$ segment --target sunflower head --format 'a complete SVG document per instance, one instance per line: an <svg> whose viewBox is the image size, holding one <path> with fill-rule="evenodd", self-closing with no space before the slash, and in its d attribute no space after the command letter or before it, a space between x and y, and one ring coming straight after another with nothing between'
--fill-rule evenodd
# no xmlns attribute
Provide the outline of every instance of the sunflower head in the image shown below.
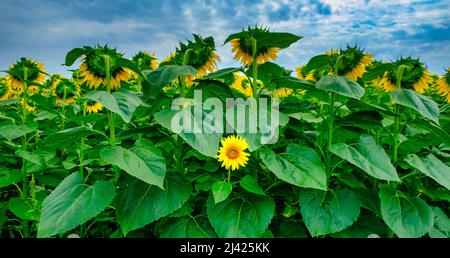
<svg viewBox="0 0 450 258"><path fill-rule="evenodd" d="M150 54L146 51L139 51L137 54L132 57L132 61L136 64L137 64L141 71L152 70L156 69L158 65L157 59L155 56L155 54Z"/></svg>
<svg viewBox="0 0 450 258"><path fill-rule="evenodd" d="M230 84L230 88L237 91L238 92L248 98L253 97L253 90L251 84L251 83L248 78L244 75L239 73L234 73L232 83ZM262 81L258 80L257 79L256 84L257 89L260 89L264 87L264 85ZM252 81L253 83L253 79L251 79Z"/></svg>
<svg viewBox="0 0 450 258"><path fill-rule="evenodd" d="M25 79L33 82L39 84L43 83L47 75L44 72L45 68L43 64L35 61L29 58L21 57L17 62L10 66L9 70L7 70L8 75L7 76L10 85L15 91L19 93L24 90L24 83Z"/></svg>
<svg viewBox="0 0 450 258"><path fill-rule="evenodd" d="M213 37L209 37L203 38L193 33L194 41L189 40L185 43L180 42L180 45L176 49L175 53L171 53L171 55L165 59L161 64L162 65L170 64L183 65L186 52L190 50L188 65L192 66L198 70L197 74L187 77L188 84L191 84L192 80L196 78L200 78L204 76L208 73L213 71L217 69L217 61L220 61L220 57L215 53L215 43Z"/></svg>
<svg viewBox="0 0 450 258"><path fill-rule="evenodd" d="M248 144L243 137L231 135L221 140L221 145L222 145L219 149L217 157L218 161L223 163L221 166L228 170L228 169L235 170L240 168L238 167L245 167L248 161L250 154L244 151L248 148Z"/></svg>
<svg viewBox="0 0 450 258"><path fill-rule="evenodd" d="M2 76L1 78L0 76L0 101L11 99L14 95L14 91L9 83L9 82L6 77Z"/></svg>
<svg viewBox="0 0 450 258"><path fill-rule="evenodd" d="M119 61L123 56L123 54L118 52L114 47L114 49L107 46L101 46L99 45L94 48L90 47L84 47L85 52L83 60L80 66L80 70L79 77L80 83L85 83L91 89L96 89L100 87L106 87L106 73L104 56L108 56L110 61L111 89L116 89L121 87L121 81L128 81L131 77L131 72L126 68L122 67Z"/></svg>
<svg viewBox="0 0 450 258"><path fill-rule="evenodd" d="M56 75L52 77L51 89L52 95L56 97L56 103L59 105L63 105L64 100L65 100L65 104L68 104L75 103L75 99L79 96L80 92L80 88L76 85L74 81L68 79L60 75Z"/></svg>
<svg viewBox="0 0 450 258"><path fill-rule="evenodd" d="M437 81L438 91L441 96L445 97L445 101L446 99L447 103L450 103L450 68L448 68L443 76Z"/></svg>
<svg viewBox="0 0 450 258"><path fill-rule="evenodd" d="M304 65L296 68L296 74L297 78L305 80L317 81L316 80L322 77L322 75L320 75L321 71L319 70L314 69L306 73L304 69L302 69L306 66Z"/></svg>
<svg viewBox="0 0 450 258"><path fill-rule="evenodd" d="M272 93L272 97L275 98L284 98L290 95L294 92L293 89L282 87L277 89Z"/></svg>
<svg viewBox="0 0 450 258"><path fill-rule="evenodd" d="M396 73L401 65L404 65L406 68L403 73L401 80L401 88L412 89L420 93L424 93L429 87L428 83L431 83L432 79L429 75L429 71L424 67L423 63L418 60L420 59L414 59L410 57L404 58L403 57L395 61L392 65L392 69L386 72L385 76L385 81L383 86L386 91L391 91L395 89L397 84L397 75Z"/></svg>
<svg viewBox="0 0 450 258"><path fill-rule="evenodd" d="M340 65L339 63L337 74L344 76L356 81L359 78L366 72L366 67L371 64L373 55L364 53L364 50L356 46L354 47L347 46L347 48L334 51L332 50L326 53L332 58L334 64L340 60Z"/></svg>
<svg viewBox="0 0 450 258"><path fill-rule="evenodd" d="M252 41L253 35L258 33L265 32L269 32L268 28L260 28L256 26L253 28L249 27L242 32L247 32L243 36L233 39L229 42L232 46L232 51L234 54L234 59L241 62L245 66L249 66L253 63L252 46ZM257 44L256 49L256 60L259 65L270 60L276 60L278 53L281 49L277 47L271 47Z"/></svg>

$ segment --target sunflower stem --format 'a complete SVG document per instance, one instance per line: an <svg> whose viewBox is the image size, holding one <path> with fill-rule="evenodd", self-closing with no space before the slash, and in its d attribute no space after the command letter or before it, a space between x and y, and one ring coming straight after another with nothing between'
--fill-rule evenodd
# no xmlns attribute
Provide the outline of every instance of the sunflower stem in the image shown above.
<svg viewBox="0 0 450 258"><path fill-rule="evenodd" d="M137 90L138 92L142 92L142 79L139 75L138 77L137 84ZM138 60L138 67L140 68L143 62L143 60L144 59L140 58Z"/></svg>
<svg viewBox="0 0 450 258"><path fill-rule="evenodd" d="M27 111L26 107L28 102L27 82L28 78L28 70L25 66L23 72L23 83L24 89L23 93L22 116L22 122L25 124L27 120ZM27 165L27 160L24 158L22 160L22 166L21 170L22 174L22 186L21 197L24 201L25 200L27 199L28 191ZM28 221L24 220L21 221L23 231L22 232L23 237L25 238L29 237L29 228ZM22 144L21 149L22 147L23 151L27 151L27 140L26 133L22 138Z"/></svg>
<svg viewBox="0 0 450 258"><path fill-rule="evenodd" d="M67 94L66 85L67 84L63 83L64 85L62 105L61 111L62 117L61 126L61 130L64 130L65 126L65 110L66 100Z"/></svg>
<svg viewBox="0 0 450 258"><path fill-rule="evenodd" d="M228 178L227 176L228 179L228 182L232 181L231 180L231 171L232 170L228 169L228 175L227 173Z"/></svg>
<svg viewBox="0 0 450 258"><path fill-rule="evenodd" d="M394 111L395 115L394 119L393 138L393 148L392 159L394 166L396 166L398 159L398 155L399 137L400 117L400 108L398 104L394 104ZM396 78L396 88L399 89L401 88L401 83L403 76L404 71L406 67L406 66L403 65L399 66L399 67L397 71Z"/></svg>
<svg viewBox="0 0 450 258"><path fill-rule="evenodd" d="M111 79L110 62L110 58L107 54L103 56L105 66L106 80L106 88L108 93L111 93ZM110 146L113 147L115 146L115 127L113 114L109 109L108 111L108 120L110 133L109 138ZM113 165L114 175L115 182L117 182L120 176L120 169Z"/></svg>
<svg viewBox="0 0 450 258"><path fill-rule="evenodd" d="M328 127L327 144L326 160L327 170L327 178L329 178L331 174L332 170L331 167L331 148L333 141L334 122L335 116L334 112L335 94L334 92L331 92L330 95L329 117Z"/></svg>
<svg viewBox="0 0 450 258"><path fill-rule="evenodd" d="M252 39L252 55L253 63L252 61L253 75L253 82L252 84L253 96L256 100L257 96L257 68L258 64L257 59L257 40L253 38Z"/></svg>

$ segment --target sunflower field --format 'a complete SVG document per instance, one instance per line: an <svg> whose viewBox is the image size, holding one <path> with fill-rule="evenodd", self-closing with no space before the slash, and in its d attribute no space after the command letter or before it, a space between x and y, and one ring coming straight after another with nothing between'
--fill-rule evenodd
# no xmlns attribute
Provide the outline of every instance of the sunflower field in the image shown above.
<svg viewBox="0 0 450 258"><path fill-rule="evenodd" d="M129 59L115 48L107 45L86 46L70 50L63 61L70 76L46 73L44 64L29 58L20 58L8 68L0 80L0 237L5 238L95 238L149 237L166 238L286 238L349 237L418 238L450 238L450 105L450 69L438 74L431 74L424 63L413 57L402 57L390 62L381 61L360 46L346 46L317 55L292 71L276 63L278 54L293 44L301 44L301 36L257 27L250 27L227 37L224 43L231 46L233 58L241 63L240 67L218 68L221 60L213 37L192 36L191 40L182 43L164 60L146 51L137 52ZM180 109L189 113L211 96L226 104L227 99L257 100L278 100L279 121L277 142L263 143L264 128L258 128L256 133L234 130L206 132L192 132L173 130L172 121L179 114L173 108L175 99L183 99ZM204 108L193 120L210 118L210 113ZM192 101L196 91L202 91L200 103Z"/></svg>

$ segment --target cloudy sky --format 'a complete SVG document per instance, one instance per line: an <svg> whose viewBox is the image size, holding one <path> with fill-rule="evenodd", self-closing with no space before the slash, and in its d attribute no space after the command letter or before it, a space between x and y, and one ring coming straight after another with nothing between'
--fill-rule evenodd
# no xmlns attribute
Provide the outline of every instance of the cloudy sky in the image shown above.
<svg viewBox="0 0 450 258"><path fill-rule="evenodd" d="M402 55L418 57L426 63L431 71L442 74L445 67L450 66L450 0L395 0L391 1L373 0L308 0L292 1L280 0L256 1L194 0L121 1L107 0L78 1L62 0L58 1L42 0L0 0L0 70L4 70L19 57L30 57L45 64L49 73L65 73L68 68L61 65L64 61L65 55L70 49L81 46L108 43L129 57L139 50L154 52L161 60L174 50L179 41L191 38L191 33L198 33L203 36L215 36L218 53L222 59L220 67L224 67L236 65L232 58L229 45L222 45L227 35L240 31L243 27L256 24L266 26L272 30L289 32L305 37L287 49L282 51L278 62L290 70L306 62L313 56L322 53L329 49L356 43L380 60L393 60Z"/></svg>

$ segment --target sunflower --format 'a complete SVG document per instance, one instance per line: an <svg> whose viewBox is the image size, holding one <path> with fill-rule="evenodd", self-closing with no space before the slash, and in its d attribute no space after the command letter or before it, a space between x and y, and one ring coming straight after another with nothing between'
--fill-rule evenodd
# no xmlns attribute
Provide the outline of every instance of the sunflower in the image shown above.
<svg viewBox="0 0 450 258"><path fill-rule="evenodd" d="M189 86L192 85L192 81L195 79L200 78L211 72L215 71L217 68L217 62L220 61L220 57L215 53L215 46L214 39L210 37L203 38L193 33L194 41L188 40L186 44L180 42L180 46L176 49L175 53L171 53L161 64L161 66L173 64L178 65L183 65L186 51L190 50L189 58L187 65L194 67L198 71L195 75L191 76L186 76L186 80Z"/></svg>
<svg viewBox="0 0 450 258"><path fill-rule="evenodd" d="M439 94L446 98L447 103L450 103L450 69L449 67L443 77L438 80L438 90Z"/></svg>
<svg viewBox="0 0 450 258"><path fill-rule="evenodd" d="M86 83L90 90L91 88L97 89L101 86L106 88L106 75L105 64L103 56L106 55L110 57L111 89L116 89L121 87L121 82L130 80L132 72L127 68L125 68L116 63L117 61L123 57L123 54L116 51L116 49L109 48L108 46L98 46L94 48L90 47L84 47L85 52L83 60L80 66L80 78L79 83Z"/></svg>
<svg viewBox="0 0 450 258"><path fill-rule="evenodd" d="M41 63L39 63L31 59L21 57L15 64L11 65L8 71L5 71L8 73L7 77L9 85L19 94L23 93L24 87L24 83L25 77L24 79L25 73L27 77L26 80L31 81L37 84L41 84L45 81L46 75L43 71L45 70L45 66Z"/></svg>
<svg viewBox="0 0 450 258"><path fill-rule="evenodd" d="M219 148L219 154L217 155L218 161L222 163L221 167L225 167L227 170L231 168L233 171L239 168L240 166L245 167L249 158L250 154L244 151L248 148L248 144L243 137L231 135L221 140L222 147Z"/></svg>
<svg viewBox="0 0 450 258"><path fill-rule="evenodd" d="M342 56L340 65L338 69L337 73L355 81L363 75L366 71L366 67L370 65L372 61L373 55L365 53L360 49L357 46L353 47L348 46L345 50L341 49L337 50L332 49L325 54L329 55L332 59L334 64L337 62L339 57Z"/></svg>
<svg viewBox="0 0 450 258"><path fill-rule="evenodd" d="M236 90L247 97L253 97L253 91L250 82L247 77L238 73L235 73L234 76L234 80L230 87L231 88Z"/></svg>
<svg viewBox="0 0 450 258"><path fill-rule="evenodd" d="M75 103L75 99L79 96L81 90L73 81L66 78L60 75L56 75L52 77L51 89L52 95L52 96L56 97L56 102L59 106L63 104L63 100L65 99L65 104L70 104Z"/></svg>
<svg viewBox="0 0 450 258"><path fill-rule="evenodd" d="M429 87L428 83L432 83L432 79L429 72L419 60L409 57L407 58L401 58L392 64L393 69L387 71L384 75L383 87L385 91L389 92L395 90L397 83L396 72L399 66L404 65L408 68L404 70L403 76L401 80L401 88L412 89L421 94L425 92Z"/></svg>
<svg viewBox="0 0 450 258"><path fill-rule="evenodd" d="M0 77L0 101L7 100L13 97L15 93L11 86L6 78L6 77L1 76L3 77Z"/></svg>
<svg viewBox="0 0 450 258"><path fill-rule="evenodd" d="M136 63L141 70L142 71L151 70L155 70L158 66L157 58L156 58L154 53L152 54L150 54L146 51L141 51L132 57L132 61Z"/></svg>
<svg viewBox="0 0 450 258"><path fill-rule="evenodd" d="M272 97L275 98L284 98L290 95L294 92L293 89L282 87L277 89L272 93Z"/></svg>
<svg viewBox="0 0 450 258"><path fill-rule="evenodd" d="M234 54L234 59L241 62L244 66L248 66L253 63L252 46L252 35L256 33L264 32L268 32L268 29L260 28L257 27L253 28L248 27L245 31L247 35L237 38L233 39L229 41L232 46L232 51ZM257 63L260 64L267 62L271 59L276 61L278 53L281 51L281 48L274 47L260 46L257 45L256 54Z"/></svg>
<svg viewBox="0 0 450 258"><path fill-rule="evenodd" d="M86 104L85 109L86 112L89 113L97 113L103 109L103 105L98 102L93 101L91 102L88 101Z"/></svg>
<svg viewBox="0 0 450 258"><path fill-rule="evenodd" d="M306 66L304 65L296 68L296 72L297 78L305 80L308 80L315 81L316 79L314 75L314 74L316 71L317 70L312 69L309 73L305 73L304 69L302 69Z"/></svg>

